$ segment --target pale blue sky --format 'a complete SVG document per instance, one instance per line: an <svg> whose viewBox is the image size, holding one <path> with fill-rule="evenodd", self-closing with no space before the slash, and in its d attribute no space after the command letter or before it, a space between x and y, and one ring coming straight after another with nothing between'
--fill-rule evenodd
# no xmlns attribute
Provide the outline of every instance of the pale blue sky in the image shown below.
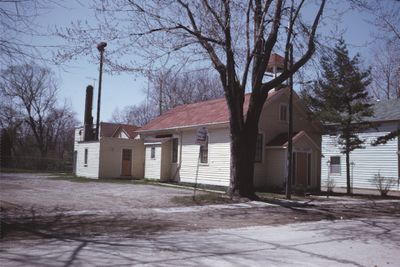
<svg viewBox="0 0 400 267"><path fill-rule="evenodd" d="M93 116L95 113L97 100L98 76L98 64L94 64L89 62L88 58L83 57L68 63L69 66L63 66L63 68L53 68L60 80L60 96L65 98L71 104L73 109L77 113L77 117L81 122L83 119L85 89L88 84L93 84L95 79L95 94ZM146 98L145 92L148 85L146 77L130 74L110 75L104 72L103 77L101 116L101 121L108 121L111 117L113 110L117 107L122 108L127 105L137 104ZM371 37L372 27L365 21L365 14L360 14L354 11L348 11L343 17L342 21L338 23L339 29L345 30L344 37L349 46L350 51L353 56L356 52L360 52L364 59L368 60L371 45L364 47L372 41ZM57 7L42 15L38 21L38 24L45 28L51 28L55 26L67 26L70 22L85 18L90 18L92 11L78 2L72 1L66 1L67 8L63 7ZM327 12L332 13L334 8L347 9L345 1L338 1L337 6L328 6ZM327 25L323 25L318 31L322 33L328 33L334 29L330 21ZM49 38L39 40L44 44L56 44L61 40ZM44 50L49 56L50 50ZM112 47L112 41L107 44Z"/></svg>

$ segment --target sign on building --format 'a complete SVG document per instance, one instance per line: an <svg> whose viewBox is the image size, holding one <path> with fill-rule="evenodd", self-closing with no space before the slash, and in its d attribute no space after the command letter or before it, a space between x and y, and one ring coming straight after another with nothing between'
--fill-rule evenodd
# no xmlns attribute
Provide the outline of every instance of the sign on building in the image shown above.
<svg viewBox="0 0 400 267"><path fill-rule="evenodd" d="M199 145L205 145L207 142L207 138L208 132L207 128L203 126L197 129L196 140L196 144Z"/></svg>

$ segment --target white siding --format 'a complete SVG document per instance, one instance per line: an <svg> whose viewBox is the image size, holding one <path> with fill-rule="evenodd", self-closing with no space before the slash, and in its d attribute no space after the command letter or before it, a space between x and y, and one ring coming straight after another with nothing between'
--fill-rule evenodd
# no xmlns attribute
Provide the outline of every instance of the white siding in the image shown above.
<svg viewBox="0 0 400 267"><path fill-rule="evenodd" d="M227 186L229 185L230 173L230 146L229 131L227 127L222 129L209 129L208 162L207 164L199 163L199 145L195 144L196 131L187 131L182 133L182 165L179 172L180 180L182 182L194 183L197 175L197 183Z"/></svg>
<svg viewBox="0 0 400 267"><path fill-rule="evenodd" d="M90 178L99 178L99 160L100 142L81 142L79 143L75 143L75 151L77 151L77 158L76 175L78 176ZM85 166L84 161L85 153L85 149L88 149L88 159L87 166Z"/></svg>
<svg viewBox="0 0 400 267"><path fill-rule="evenodd" d="M365 149L357 149L350 153L350 162L354 162L354 167L350 169L350 174L352 178L353 188L377 189L370 180L374 177L374 175L379 173L383 176L398 179L398 141L397 139L389 141L387 144L376 146L371 146L370 143L376 139L376 137L385 135L388 132L371 132L359 134L359 136L367 140ZM322 147L321 176L321 185L325 187L328 177L334 180L336 187L346 187L346 164L345 155L341 153L337 144L337 137L334 136L324 135L322 139ZM329 161L331 156L341 156L341 174L329 174ZM399 189L398 184L391 190Z"/></svg>
<svg viewBox="0 0 400 267"><path fill-rule="evenodd" d="M144 178L160 180L161 178L161 145L146 145L145 148L145 163ZM151 157L151 148L154 147L155 149L155 157L153 160Z"/></svg>
<svg viewBox="0 0 400 267"><path fill-rule="evenodd" d="M121 176L122 158L122 149L132 149L132 165L131 167L132 177L137 178L143 178L143 168L144 160L143 155L144 149L143 142L140 140L125 139L115 138L101 138L101 148L100 169L99 176L102 178L113 178Z"/></svg>

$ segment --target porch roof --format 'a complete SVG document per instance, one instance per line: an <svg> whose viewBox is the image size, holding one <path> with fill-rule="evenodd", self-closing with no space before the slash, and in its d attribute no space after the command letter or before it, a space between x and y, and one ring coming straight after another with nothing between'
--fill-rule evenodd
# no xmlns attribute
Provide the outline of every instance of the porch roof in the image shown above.
<svg viewBox="0 0 400 267"><path fill-rule="evenodd" d="M286 148L288 145L288 133L283 133L279 134L268 143L267 142L266 147L276 148L277 147ZM293 144L302 139L302 138L306 138L313 146L319 150L321 150L321 148L309 137L305 131L302 131L298 132L294 132L292 136L292 140Z"/></svg>

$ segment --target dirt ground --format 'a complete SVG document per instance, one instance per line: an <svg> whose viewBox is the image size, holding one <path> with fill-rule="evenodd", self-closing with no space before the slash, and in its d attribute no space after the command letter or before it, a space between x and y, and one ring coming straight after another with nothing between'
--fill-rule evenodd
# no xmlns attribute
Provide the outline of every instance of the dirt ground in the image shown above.
<svg viewBox="0 0 400 267"><path fill-rule="evenodd" d="M342 220L354 218L375 218L387 216L400 218L400 200L387 199L347 198L309 198L302 201L261 201L199 206L184 206L171 201L175 196L192 196L192 190L144 184L94 183L81 183L62 180L56 180L45 174L19 174L1 173L0 188L1 212L1 235L3 242L11 240L46 238L70 238L111 236L128 238L133 237L149 237L171 231L197 231L267 225L286 224L297 222L327 220Z"/></svg>

